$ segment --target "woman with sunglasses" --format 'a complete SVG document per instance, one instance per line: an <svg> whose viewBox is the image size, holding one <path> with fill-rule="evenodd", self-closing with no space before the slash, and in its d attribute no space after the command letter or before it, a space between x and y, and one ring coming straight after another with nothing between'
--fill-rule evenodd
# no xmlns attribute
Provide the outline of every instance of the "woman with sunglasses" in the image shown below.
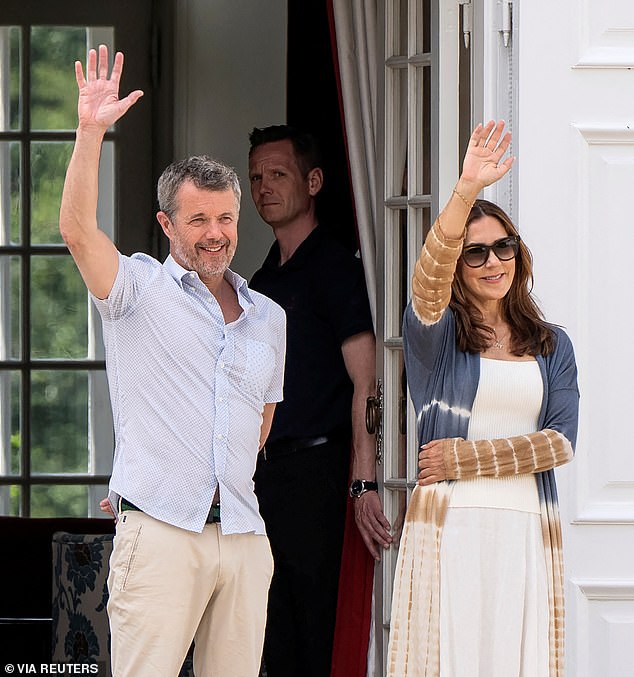
<svg viewBox="0 0 634 677"><path fill-rule="evenodd" d="M531 295L532 258L508 216L497 205L476 198L481 190L506 175L514 160L505 156L511 139L501 122L475 128L464 157L462 174L449 200L428 234L414 273L412 299L404 315L403 338L408 385L417 416L420 451L418 483L412 494L405 520L395 574L387 673L394 677L557 677L563 675L563 580L560 525L553 468L571 460L576 439L578 411L577 373L572 345L562 329L546 322Z"/></svg>

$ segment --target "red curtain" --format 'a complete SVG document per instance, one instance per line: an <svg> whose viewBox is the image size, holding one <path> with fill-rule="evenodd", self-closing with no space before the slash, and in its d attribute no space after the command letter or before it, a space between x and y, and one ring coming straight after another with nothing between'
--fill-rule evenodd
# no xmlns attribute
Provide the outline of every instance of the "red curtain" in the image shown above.
<svg viewBox="0 0 634 677"><path fill-rule="evenodd" d="M374 560L367 549L357 528L354 516L353 498L348 499L342 562L339 583L338 603L331 672L331 677L366 677L367 669L367 658L372 608L372 591L374 572Z"/></svg>

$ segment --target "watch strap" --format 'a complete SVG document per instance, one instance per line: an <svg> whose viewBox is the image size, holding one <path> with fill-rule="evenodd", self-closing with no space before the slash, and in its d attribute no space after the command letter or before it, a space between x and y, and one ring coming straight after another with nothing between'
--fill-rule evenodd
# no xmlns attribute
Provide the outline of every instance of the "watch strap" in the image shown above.
<svg viewBox="0 0 634 677"><path fill-rule="evenodd" d="M378 491L378 482L371 480L356 479L351 482L349 493L351 497L358 498L365 493L369 491Z"/></svg>

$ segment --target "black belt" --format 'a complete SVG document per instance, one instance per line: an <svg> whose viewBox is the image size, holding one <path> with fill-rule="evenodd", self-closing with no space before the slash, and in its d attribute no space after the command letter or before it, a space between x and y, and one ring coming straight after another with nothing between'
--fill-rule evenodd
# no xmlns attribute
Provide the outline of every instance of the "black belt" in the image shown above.
<svg viewBox="0 0 634 677"><path fill-rule="evenodd" d="M288 439L284 439L270 443L266 443L263 450L264 458L268 460L293 453L301 450L326 444L336 438L332 436L318 436L314 437Z"/></svg>
<svg viewBox="0 0 634 677"><path fill-rule="evenodd" d="M212 505L209 513L206 520L206 523L220 523L220 503ZM120 506L122 511L130 510L144 512L136 506L125 499L121 498Z"/></svg>

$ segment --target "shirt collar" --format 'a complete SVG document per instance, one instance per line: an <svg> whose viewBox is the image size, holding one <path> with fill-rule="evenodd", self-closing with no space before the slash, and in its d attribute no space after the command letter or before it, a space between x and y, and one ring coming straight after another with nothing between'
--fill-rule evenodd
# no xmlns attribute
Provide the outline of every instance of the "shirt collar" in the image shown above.
<svg viewBox="0 0 634 677"><path fill-rule="evenodd" d="M287 269L304 266L305 262L311 259L314 251L319 246L324 236L324 230L318 225L313 229L297 248L291 257L281 266L279 265L280 257L279 245L277 241L274 242L264 262L264 266L276 269Z"/></svg>
<svg viewBox="0 0 634 677"><path fill-rule="evenodd" d="M244 309L254 305L246 280L238 274L228 268L225 272L224 277L234 289L237 295L240 306ZM173 279L183 288L183 281L186 276L193 276L199 280L198 274L194 271L187 270L175 261L173 257L169 254L163 264L164 267Z"/></svg>

